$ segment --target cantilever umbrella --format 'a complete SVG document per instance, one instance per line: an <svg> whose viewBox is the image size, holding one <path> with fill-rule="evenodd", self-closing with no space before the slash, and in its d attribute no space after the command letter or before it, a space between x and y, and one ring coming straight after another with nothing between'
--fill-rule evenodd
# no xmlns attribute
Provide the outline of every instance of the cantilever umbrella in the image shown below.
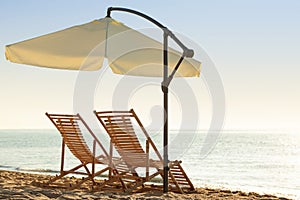
<svg viewBox="0 0 300 200"><path fill-rule="evenodd" d="M12 62L37 66L61 69L76 70L97 70L101 68L105 57L107 59L110 67L114 73L121 74L139 76L163 76L162 87L164 94L164 175L164 191L168 192L168 175L168 153L167 149L168 137L168 86L174 76L187 77L198 77L200 74L200 62L192 58L193 54L193 50L186 48L174 34L168 29L157 21L142 13L130 9L110 7L107 12L107 16L101 19L92 21L88 23L72 27L52 33L6 46L6 58ZM163 44L139 32L128 27L122 23L115 20L110 17L110 13L115 10L127 12L138 15L150 21L162 29L164 33L164 40ZM173 49L168 47L168 37L172 38L182 49L182 53Z"/></svg>

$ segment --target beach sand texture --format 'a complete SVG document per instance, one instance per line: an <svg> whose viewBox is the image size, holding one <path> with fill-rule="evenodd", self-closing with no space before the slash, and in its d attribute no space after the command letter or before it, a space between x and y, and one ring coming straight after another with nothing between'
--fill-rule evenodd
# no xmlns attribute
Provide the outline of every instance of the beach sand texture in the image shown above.
<svg viewBox="0 0 300 200"><path fill-rule="evenodd" d="M34 181L41 182L49 180L51 176L39 174L33 174L17 172L7 171L0 171L0 199L64 199L68 200L79 199L146 199L152 200L159 199L265 199L263 200L272 199L279 199L283 200L287 198L272 196L274 195L260 195L256 193L247 193L239 191L234 191L214 189L204 188L198 188L196 192L191 194L179 194L171 192L167 194L163 194L162 192L158 191L151 191L140 193L129 194L115 193L111 193L107 191L92 192L88 190L88 186L84 185L79 189L73 190L66 190L62 188L58 188L48 187L48 188L36 186L32 182Z"/></svg>

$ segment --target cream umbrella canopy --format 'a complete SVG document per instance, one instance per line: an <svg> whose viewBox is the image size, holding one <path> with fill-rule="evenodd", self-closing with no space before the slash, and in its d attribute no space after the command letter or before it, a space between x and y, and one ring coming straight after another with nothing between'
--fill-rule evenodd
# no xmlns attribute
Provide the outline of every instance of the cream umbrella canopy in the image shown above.
<svg viewBox="0 0 300 200"><path fill-rule="evenodd" d="M162 44L155 40L145 35L126 26L122 23L115 20L109 17L106 17L101 19L92 21L88 23L76 26L52 33L6 46L6 58L12 62L37 66L62 69L75 70L97 70L101 68L104 58L108 58L109 65L114 73L141 76L162 76L163 65ZM184 77L188 77L199 76L200 70L200 63L194 59L190 58L186 58L182 62L177 74ZM174 68L182 53L170 48L168 49L170 70ZM145 64L149 66L134 70L140 66ZM96 48L96 53L90 54Z"/></svg>
<svg viewBox="0 0 300 200"><path fill-rule="evenodd" d="M114 73L121 74L139 76L163 76L162 89L164 96L164 134L163 138L164 164L164 192L168 192L168 98L168 87L174 76L187 77L198 77L200 74L201 63L192 58L194 54L193 50L189 49L166 27L152 18L140 12L126 8L114 7L107 8L107 16L104 18L56 32L6 46L6 58L12 62L37 66L52 68L74 70L97 70L101 68L103 63L104 58L107 58L110 67ZM134 30L115 20L110 17L112 11L121 11L137 15L144 18L153 23L163 30L163 44L139 32ZM172 38L184 52L181 53L173 49L168 47L168 38Z"/></svg>

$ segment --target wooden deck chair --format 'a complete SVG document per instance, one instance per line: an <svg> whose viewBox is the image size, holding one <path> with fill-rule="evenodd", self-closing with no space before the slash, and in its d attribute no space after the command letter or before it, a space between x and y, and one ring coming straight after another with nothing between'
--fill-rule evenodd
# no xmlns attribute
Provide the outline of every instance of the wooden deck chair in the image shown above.
<svg viewBox="0 0 300 200"><path fill-rule="evenodd" d="M126 163L130 170L134 170L135 173L136 168L142 167L145 168L145 174L143 178L136 181L135 186L131 187L132 191L136 189L141 186L144 186L144 183L148 182L155 177L159 175L163 177L163 160L157 148L151 139L149 135L143 126L133 109L129 111L114 111L100 112L94 111L95 114L100 122L103 126L106 131L109 135L114 146L121 157ZM183 169L181 165L181 161L176 160L169 162L169 190L182 193L191 191L195 190L193 185ZM133 121L137 122L139 127L145 136L146 138L145 150L143 149L141 144L136 134L135 129L132 123ZM154 151L157 157L155 160L150 158L149 154L150 150ZM154 173L150 173L150 168L156 169Z"/></svg>
<svg viewBox="0 0 300 200"><path fill-rule="evenodd" d="M101 187L102 188L110 183L113 183L117 181L121 181L121 185L123 185L122 181L117 177L112 176L112 173L117 174L118 173L114 167L115 163L120 164L120 159L110 157L105 149L93 132L79 114L75 115L49 114L47 112L46 114L61 134L62 138L62 144L61 163L60 174L45 184L50 185L56 181L69 174L75 174L86 175L81 180L73 185L68 186L68 189L73 189L77 188L86 181L90 180L92 183L92 189L95 184L94 176L95 177L105 172L109 171L109 180L102 182ZM67 146L72 154L82 163L77 166L69 170L65 170L64 166L65 162L65 146ZM92 152L86 143L83 137L82 132L82 128L85 128L88 133L89 133L93 140ZM98 163L104 166L101 170L96 172L95 167ZM96 157L96 147L100 148L102 154ZM91 165L92 170L88 168L88 165ZM83 169L80 171L78 170Z"/></svg>

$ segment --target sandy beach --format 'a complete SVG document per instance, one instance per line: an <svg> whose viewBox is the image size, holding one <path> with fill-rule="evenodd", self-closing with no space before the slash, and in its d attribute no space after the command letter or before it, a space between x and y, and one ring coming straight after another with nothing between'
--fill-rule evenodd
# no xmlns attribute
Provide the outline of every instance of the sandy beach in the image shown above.
<svg viewBox="0 0 300 200"><path fill-rule="evenodd" d="M167 194L163 194L162 192L158 191L151 191L140 193L131 194L131 195L119 193L112 193L105 191L101 191L93 192L89 191L87 187L83 185L80 189L72 190L66 190L62 188L58 188L48 187L48 188L36 186L33 181L41 182L49 180L51 176L39 174L33 174L17 172L7 171L0 171L0 199L64 199L68 200L79 199L153 199L222 199L265 199L263 200L272 199L279 199L283 200L287 198L277 197L273 195L261 195L253 192L247 193L239 191L234 191L214 189L204 188L197 188L196 192L189 194L179 194L171 192Z"/></svg>

